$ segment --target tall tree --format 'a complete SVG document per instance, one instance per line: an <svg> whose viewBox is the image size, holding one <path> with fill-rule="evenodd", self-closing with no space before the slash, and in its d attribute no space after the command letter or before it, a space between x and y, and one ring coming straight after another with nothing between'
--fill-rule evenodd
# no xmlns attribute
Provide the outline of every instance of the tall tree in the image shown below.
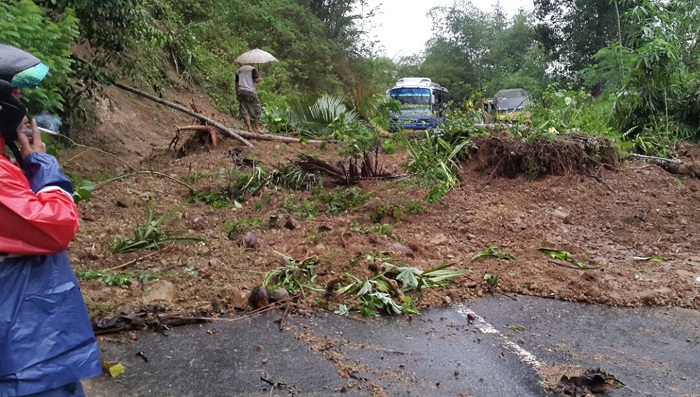
<svg viewBox="0 0 700 397"><path fill-rule="evenodd" d="M62 13L69 9L73 10L79 21L80 38L87 41L98 57L92 60L96 62L103 60L107 63L115 62L123 64L128 64L130 50L142 43L151 39L157 32L150 23L151 19L148 14L148 2L144 0L103 0L99 1L85 0L34 0L35 3L52 10L56 13Z"/></svg>
<svg viewBox="0 0 700 397"><path fill-rule="evenodd" d="M557 74L568 79L574 79L576 72L591 64L593 55L598 51L612 42L620 42L624 36L620 22L620 13L627 9L629 5L624 6L617 0L534 0L535 14L538 21L536 28L540 41L551 58Z"/></svg>
<svg viewBox="0 0 700 397"><path fill-rule="evenodd" d="M597 82L605 85L606 91L615 94L614 119L617 128L631 134L653 131L663 131L681 138L700 138L700 64L698 60L700 56L700 29L696 23L700 12L700 1L696 0L645 0L625 12L624 20L629 28L628 45L614 43L598 52L595 67L588 69L587 76Z"/></svg>
<svg viewBox="0 0 700 397"><path fill-rule="evenodd" d="M375 9L368 8L368 0L296 0L301 4L307 5L313 14L321 20L325 27L326 35L327 38L337 43L346 50L361 53L363 49L362 40L357 40L362 36L368 33L364 31L365 21L374 17Z"/></svg>
<svg viewBox="0 0 700 397"><path fill-rule="evenodd" d="M539 69L532 66L532 62L543 61L542 56L536 56L538 49L530 15L522 11L510 19L506 18L501 8L497 6L490 12L481 11L468 0L458 0L453 7L438 7L431 10L429 14L433 21L433 37L427 46L425 61L420 70L451 90L453 97L460 100L471 96L474 91L479 91L483 95L488 96L503 88L517 88L526 85L531 89L537 90L544 77L544 62ZM531 72L539 75L526 77Z"/></svg>

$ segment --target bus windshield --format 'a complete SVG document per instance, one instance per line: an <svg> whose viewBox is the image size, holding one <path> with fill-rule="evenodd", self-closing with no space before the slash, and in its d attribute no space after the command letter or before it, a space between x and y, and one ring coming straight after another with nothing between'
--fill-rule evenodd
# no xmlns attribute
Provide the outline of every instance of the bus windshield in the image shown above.
<svg viewBox="0 0 700 397"><path fill-rule="evenodd" d="M423 105L427 106L430 105L430 100L431 96L430 89L426 88L395 88L389 91L389 95L391 98L399 101L405 105Z"/></svg>

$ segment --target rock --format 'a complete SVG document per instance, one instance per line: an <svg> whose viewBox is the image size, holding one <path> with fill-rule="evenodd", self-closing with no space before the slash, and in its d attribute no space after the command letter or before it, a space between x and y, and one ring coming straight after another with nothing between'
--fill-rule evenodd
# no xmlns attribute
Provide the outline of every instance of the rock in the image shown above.
<svg viewBox="0 0 700 397"><path fill-rule="evenodd" d="M135 202L133 198L127 197L120 197L116 199L115 204L118 207L124 208L128 208L133 206Z"/></svg>
<svg viewBox="0 0 700 397"><path fill-rule="evenodd" d="M272 302L284 301L289 299L290 298L290 294L283 288L276 288L269 293L269 301Z"/></svg>
<svg viewBox="0 0 700 397"><path fill-rule="evenodd" d="M550 212L551 215L555 217L564 220L562 221L567 221L569 218L570 214L567 212L561 209L555 209L554 211Z"/></svg>
<svg viewBox="0 0 700 397"><path fill-rule="evenodd" d="M244 234L243 239L243 246L247 249L252 249L256 247L258 243L256 234L254 232L248 231Z"/></svg>
<svg viewBox="0 0 700 397"><path fill-rule="evenodd" d="M215 297L211 299L211 309L213 313L224 313L225 311L224 304L223 306L222 301Z"/></svg>
<svg viewBox="0 0 700 397"><path fill-rule="evenodd" d="M91 260L95 260L100 259L101 256L99 255L98 251L95 246L90 246L86 248L85 248L84 252L86 257Z"/></svg>
<svg viewBox="0 0 700 397"><path fill-rule="evenodd" d="M248 299L249 305L254 309L258 309L263 308L269 305L269 301L270 301L267 289L262 286L257 286L252 290Z"/></svg>
<svg viewBox="0 0 700 397"><path fill-rule="evenodd" d="M197 217L192 220L192 221L190 226L193 230L198 231L206 230L208 227L206 219L203 217Z"/></svg>
<svg viewBox="0 0 700 397"><path fill-rule="evenodd" d="M294 218L289 216L285 222L284 227L290 230L294 230L299 228L300 226L299 222Z"/></svg>
<svg viewBox="0 0 700 397"><path fill-rule="evenodd" d="M395 243L390 244L389 248L402 253L410 257L415 257L415 255L414 251L410 248L399 243Z"/></svg>
<svg viewBox="0 0 700 397"><path fill-rule="evenodd" d="M449 238L444 234L439 234L430 240L429 243L431 245L442 245L448 242Z"/></svg>
<svg viewBox="0 0 700 397"><path fill-rule="evenodd" d="M452 303L452 299L448 296L444 296L443 299L444 304L446 305L450 305Z"/></svg>
<svg viewBox="0 0 700 397"><path fill-rule="evenodd" d="M171 282L164 280L158 280L150 286L151 289L144 299L144 303L150 303L158 301L162 301L173 302L175 295L175 286Z"/></svg>
<svg viewBox="0 0 700 397"><path fill-rule="evenodd" d="M400 252L410 257L415 257L414 251L410 248L399 243L386 240L382 238L376 237L369 237L369 241L375 244L384 246L389 248L395 251Z"/></svg>

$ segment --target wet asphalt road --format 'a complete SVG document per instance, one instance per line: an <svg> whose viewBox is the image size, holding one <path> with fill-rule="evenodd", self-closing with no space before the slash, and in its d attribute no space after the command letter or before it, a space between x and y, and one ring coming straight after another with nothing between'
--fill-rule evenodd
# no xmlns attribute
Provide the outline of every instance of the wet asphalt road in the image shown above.
<svg viewBox="0 0 700 397"><path fill-rule="evenodd" d="M614 376L627 386L606 393L612 397L635 396L700 396L700 312L674 308L614 308L519 296L515 300L501 296L483 298L469 303L427 311L416 317L391 317L357 320L324 314L308 318L286 318L282 332L275 321L281 318L282 312L273 312L242 320L216 322L173 329L166 335L149 332L141 332L136 342L123 343L100 342L104 360L123 363L127 371L115 378L104 376L84 382L87 397L146 396L248 396L454 396L465 397L554 396L544 385L544 380L557 379L563 366L585 369L600 369Z"/></svg>

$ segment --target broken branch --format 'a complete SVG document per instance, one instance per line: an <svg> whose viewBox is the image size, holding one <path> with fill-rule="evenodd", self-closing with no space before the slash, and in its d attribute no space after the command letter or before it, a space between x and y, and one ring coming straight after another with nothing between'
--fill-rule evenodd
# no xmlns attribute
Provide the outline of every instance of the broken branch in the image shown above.
<svg viewBox="0 0 700 397"><path fill-rule="evenodd" d="M106 180L95 185L95 191L97 190L106 184L125 178L135 175L154 175L166 178L173 181L186 187L193 193L196 191L192 186L180 180L159 172L153 171L138 171L122 175Z"/></svg>
<svg viewBox="0 0 700 397"><path fill-rule="evenodd" d="M227 127L213 119L193 111L183 106L160 98L122 83L114 82L115 86L127 91L144 97L164 105L175 109L194 117L215 127L238 140L247 146L254 147L254 145L244 138L234 129Z"/></svg>
<svg viewBox="0 0 700 397"><path fill-rule="evenodd" d="M106 271L110 272L116 270L124 268L134 264L141 260L148 258L155 255L159 253L162 253L170 249L170 247L166 247L166 248L148 254L143 256L138 257L132 260L120 265L107 269Z"/></svg>

